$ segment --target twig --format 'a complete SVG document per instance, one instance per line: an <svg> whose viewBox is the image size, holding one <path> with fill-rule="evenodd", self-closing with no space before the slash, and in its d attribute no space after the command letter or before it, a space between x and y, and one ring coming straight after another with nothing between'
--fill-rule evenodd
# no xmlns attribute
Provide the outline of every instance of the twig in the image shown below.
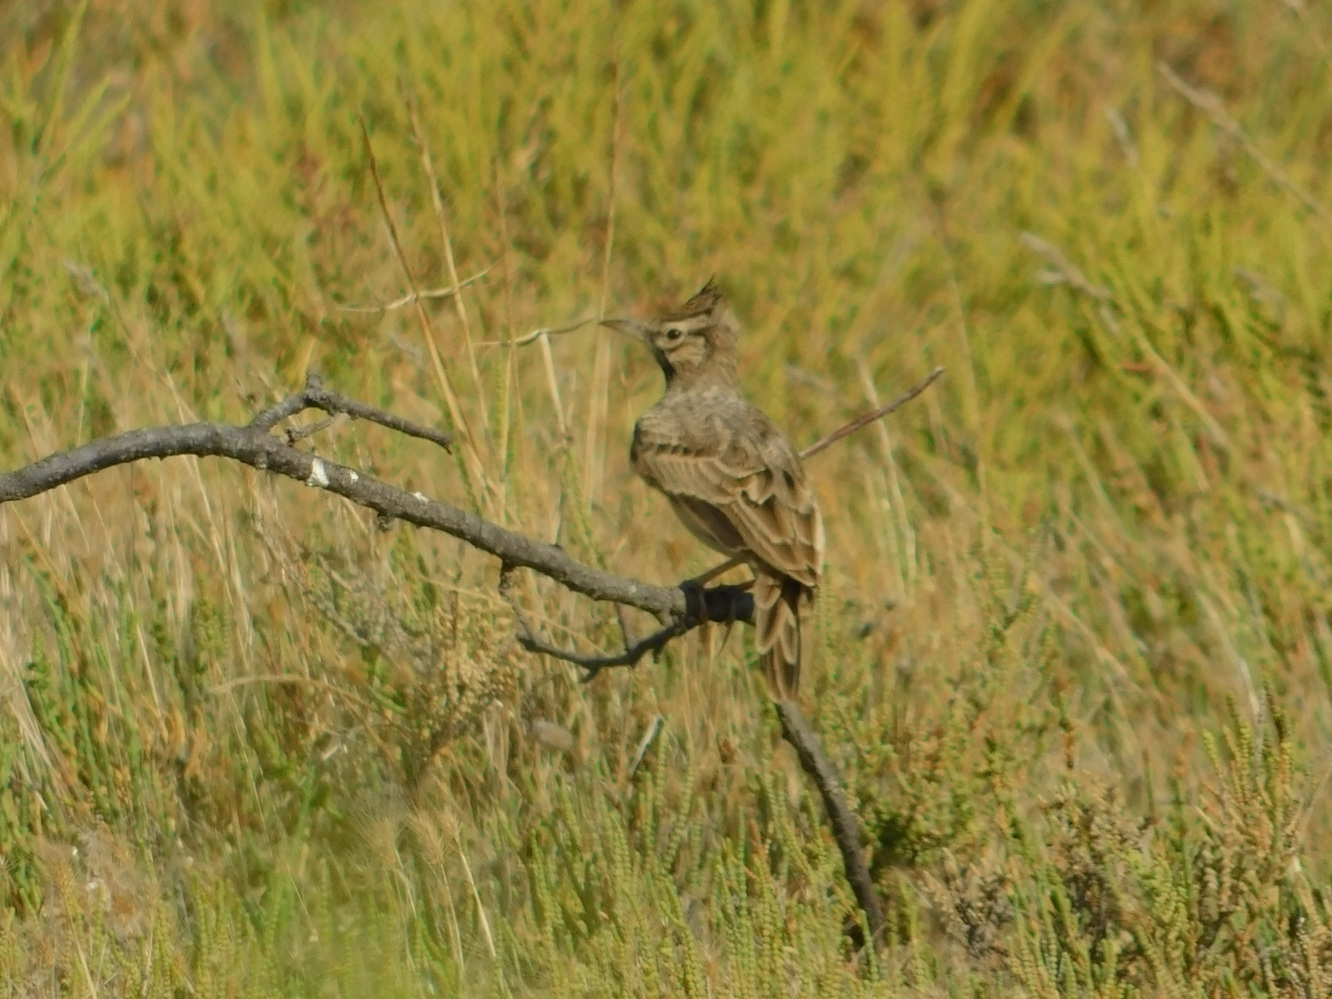
<svg viewBox="0 0 1332 999"><path fill-rule="evenodd" d="M672 640L705 623L715 622L752 621L754 612L752 595L743 587L724 586L707 589L679 590L686 599L686 609L681 613L672 615L665 626L638 641L631 641L626 628L625 647L621 652L613 654L584 654L557 646L544 640L529 623L514 591L512 574L515 567L506 561L501 567L499 588L514 613L516 638L526 651L547 655L578 666L586 671L583 682L591 682L604 668L635 667L646 655L658 653Z"/></svg>
<svg viewBox="0 0 1332 999"><path fill-rule="evenodd" d="M333 417L326 417L311 424L298 427L288 427L285 432L286 443L293 445L327 429L334 423Z"/></svg>
<svg viewBox="0 0 1332 999"><path fill-rule="evenodd" d="M461 290L482 279L493 267L489 267L461 281L453 287L436 289L428 289L417 292L412 292L391 302L380 305L368 306L355 306L341 305L337 306L339 311L354 313L374 314L397 309L425 300L448 299L458 294Z"/></svg>
<svg viewBox="0 0 1332 999"><path fill-rule="evenodd" d="M869 412L846 424L801 452L801 459L808 459L868 425L892 413L920 395L944 373L944 367L937 367L921 381L891 402Z"/></svg>
<svg viewBox="0 0 1332 999"><path fill-rule="evenodd" d="M935 368L926 378L886 405L877 408L849 422L801 452L801 459L808 459L868 425L892 413L921 394L946 370L941 366ZM745 563L742 557L736 556L693 578L688 582L700 586Z"/></svg>
<svg viewBox="0 0 1332 999"><path fill-rule="evenodd" d="M616 605L617 619L620 626L622 638L626 647L633 645L637 641L634 630L629 620L626 608L622 605Z"/></svg>
<svg viewBox="0 0 1332 999"><path fill-rule="evenodd" d="M578 330L597 321L595 318L589 318L558 328L538 328L515 340L479 341L476 346L510 346L519 347L528 345L546 336L560 335Z"/></svg>
<svg viewBox="0 0 1332 999"><path fill-rule="evenodd" d="M687 582L696 586L704 586L709 582L732 569L745 564L743 556L736 555L730 558L724 562L705 572L692 578Z"/></svg>
<svg viewBox="0 0 1332 999"><path fill-rule="evenodd" d="M523 620L519 617L518 632L518 642L526 651L547 655L580 667L587 672L581 681L586 684L596 678L603 669L619 667L634 667L645 655L658 653L672 640L702 623L682 618L646 637L619 653L611 655L585 655L547 643L531 630Z"/></svg>
<svg viewBox="0 0 1332 999"><path fill-rule="evenodd" d="M263 411L248 425L248 429L266 432L283 419L310 408L318 409L330 414L343 414L372 422L406 435L429 441L449 450L455 438L453 434L413 422L378 408L324 388L320 375L311 372L302 391Z"/></svg>
<svg viewBox="0 0 1332 999"><path fill-rule="evenodd" d="M808 724L794 701L778 700L775 705L782 727L784 737L795 749L803 769L815 784L823 801L837 844L843 857L847 878L868 922L869 940L882 942L886 923L882 904L865 861L857 818L846 801L840 776L822 749L820 741Z"/></svg>

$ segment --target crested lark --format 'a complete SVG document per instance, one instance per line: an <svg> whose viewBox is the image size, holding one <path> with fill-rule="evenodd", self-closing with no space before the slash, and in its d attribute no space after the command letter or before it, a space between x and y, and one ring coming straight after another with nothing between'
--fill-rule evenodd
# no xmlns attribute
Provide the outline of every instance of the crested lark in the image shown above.
<svg viewBox="0 0 1332 999"><path fill-rule="evenodd" d="M802 639L802 624L811 608L824 557L824 526L795 448L769 418L744 398L737 374L738 324L712 281L681 307L653 321L607 320L602 324L637 337L649 347L666 377L666 395L640 418L635 427L630 459L638 475L668 498L676 514L696 537L722 554L741 559L753 569L757 648L775 698L795 699L808 643Z"/></svg>

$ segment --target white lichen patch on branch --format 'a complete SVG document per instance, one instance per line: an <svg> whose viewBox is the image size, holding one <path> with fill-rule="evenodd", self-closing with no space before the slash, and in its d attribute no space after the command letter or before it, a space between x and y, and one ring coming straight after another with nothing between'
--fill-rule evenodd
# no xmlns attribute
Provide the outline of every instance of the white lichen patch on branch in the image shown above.
<svg viewBox="0 0 1332 999"><path fill-rule="evenodd" d="M330 485L329 480L325 466L322 460L316 457L312 461L310 474L306 481L307 485L315 487L326 488Z"/></svg>

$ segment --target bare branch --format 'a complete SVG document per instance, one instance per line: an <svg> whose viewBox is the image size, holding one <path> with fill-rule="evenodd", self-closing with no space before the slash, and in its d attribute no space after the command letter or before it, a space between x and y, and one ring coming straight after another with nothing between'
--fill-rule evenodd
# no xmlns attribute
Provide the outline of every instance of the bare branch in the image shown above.
<svg viewBox="0 0 1332 999"><path fill-rule="evenodd" d="M285 432L285 437L288 444L294 445L300 441L313 436L332 426L334 421L333 417L326 417L311 424L298 427L289 427Z"/></svg>
<svg viewBox="0 0 1332 999"><path fill-rule="evenodd" d="M843 856L847 878L867 919L870 939L877 943L882 942L886 924L883 907L865 861L858 820L846 800L840 776L822 749L820 741L808 724L794 701L778 700L775 705L782 727L784 738L795 748L802 767L816 785L825 807L840 851Z"/></svg>
<svg viewBox="0 0 1332 999"><path fill-rule="evenodd" d="M500 559L505 566L531 568L572 591L593 599L634 607L656 615L664 628L637 642L626 637L626 649L615 656L588 657L549 646L528 629L526 646L594 671L613 665L630 665L701 623L752 621L753 601L741 586L699 587L663 587L624 578L576 561L558 546L540 543L453 506L404 491L365 474L292 446L305 432L297 432L286 442L268 432L280 421L309 408L365 419L448 448L452 435L407 420L325 388L317 374L311 373L304 389L261 412L247 427L210 423L140 429L89 443L0 475L0 504L27 498L113 466L145 459L186 455L224 457L328 491L376 512L383 521L399 520L446 533ZM847 424L803 452L810 457L918 396L943 373L941 367L893 402Z"/></svg>
<svg viewBox="0 0 1332 999"><path fill-rule="evenodd" d="M311 406L329 413L342 413L353 417L370 421L404 434L434 443L448 451L455 438L453 434L407 420L398 416L324 388L318 375L312 373L307 379L307 385L304 395Z"/></svg>
<svg viewBox="0 0 1332 999"><path fill-rule="evenodd" d="M712 588L681 587L687 605L684 613L675 616L663 627L640 640L632 640L625 620L621 616L621 626L625 634L625 648L616 654L584 654L557 646L544 640L528 621L513 589L513 565L506 563L501 567L500 592L508 602L515 616L515 628L518 642L527 651L546 655L578 666L587 672L582 682L591 682L603 669L635 666L648 654L656 655L673 639L708 622L752 622L754 612L753 599L746 586L724 586Z"/></svg>
<svg viewBox="0 0 1332 999"><path fill-rule="evenodd" d="M920 395L944 373L945 369L941 366L935 368L921 381L891 402L867 413L846 424L801 452L801 459L808 459L868 425L894 412Z"/></svg>
<svg viewBox="0 0 1332 999"><path fill-rule="evenodd" d="M448 288L428 289L410 293L395 300L381 305L361 306L338 305L339 311L364 314L374 314L397 309L414 304L422 300L446 299L457 295L461 290L482 279L493 267L486 268Z"/></svg>
<svg viewBox="0 0 1332 999"><path fill-rule="evenodd" d="M515 612L517 640L523 648L580 666L589 681L605 668L636 665L645 655L659 653L670 641L707 622L753 622L754 601L745 584L704 588L698 580L680 587L661 587L621 577L573 560L561 547L537 542L456 507L398 489L375 478L292 446L319 425L281 437L269 432L277 422L309 408L359 417L448 447L449 436L324 389L318 375L311 374L304 390L265 410L246 427L214 423L140 429L90 443L0 475L0 505L27 498L110 467L145 459L186 455L227 458L325 490L376 512L383 521L400 520L451 535L501 560L500 591ZM621 616L626 648L614 655L586 655L548 644L529 623L512 589L513 573L520 567L533 569L572 591L593 599L641 609L657 616L664 627L635 642ZM865 862L857 820L847 803L836 771L794 701L776 702L784 734L820 792L855 895L865 913L872 942L881 940L885 925L882 905ZM922 382L890 404L854 420L804 452L809 457L918 396L943 372L938 368Z"/></svg>
<svg viewBox="0 0 1332 999"><path fill-rule="evenodd" d="M253 430L266 432L283 420L310 408L303 391L287 397L275 404L260 412L251 422L248 427ZM315 377L312 373L307 376L307 389L311 377Z"/></svg>
<svg viewBox="0 0 1332 999"><path fill-rule="evenodd" d="M448 504L431 500L419 493L412 494L333 461L296 448L260 428L211 423L139 429L47 457L15 471L0 474L0 504L27 498L108 468L140 460L185 455L227 458L331 492L378 513L385 520L398 520L447 533L510 564L536 570L570 590L595 600L620 603L675 620L689 610L683 590L630 580L578 562L557 546L540 543ZM282 417L300 410L288 400L280 405Z"/></svg>
<svg viewBox="0 0 1332 999"><path fill-rule="evenodd" d="M528 345L544 337L564 334L578 330L597 321L594 317L556 328L538 328L519 338L512 340L479 341L476 346L509 346L518 347Z"/></svg>
<svg viewBox="0 0 1332 999"><path fill-rule="evenodd" d="M292 395L259 414L249 425L248 429L265 432L282 420L309 408L318 409L330 414L342 414L373 422L395 431L432 442L448 450L455 439L452 434L406 420L396 415L325 388L319 375L311 371L307 376L306 386L302 392Z"/></svg>

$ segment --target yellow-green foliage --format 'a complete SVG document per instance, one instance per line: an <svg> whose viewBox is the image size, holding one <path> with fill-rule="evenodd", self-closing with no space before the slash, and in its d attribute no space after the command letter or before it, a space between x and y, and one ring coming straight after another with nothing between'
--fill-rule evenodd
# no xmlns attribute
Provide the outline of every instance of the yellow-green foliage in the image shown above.
<svg viewBox="0 0 1332 999"><path fill-rule="evenodd" d="M302 3L94 0L0 8L0 467L137 425L245 418L317 369L338 388L420 420L467 430L457 454L342 421L304 445L562 545L589 561L660 583L703 571L708 558L626 468L628 429L660 388L642 351L595 326L514 347L531 330L678 301L715 273L746 326L742 375L751 394L804 444L943 364L949 374L919 402L811 462L831 541L806 702L862 816L891 928L880 953L855 949L845 924L858 914L817 801L780 737L738 628L691 634L655 662L581 686L573 670L520 653L490 560L249 469L189 459L120 468L0 510L0 995L1111 996L1326 996L1332 988L1332 758L1332 375L1332 20L1318 3L685 0ZM620 641L615 614L524 577L521 598L552 639L587 649ZM412 282L431 289L484 273L458 300L363 312L407 292L361 142L364 119Z"/></svg>

